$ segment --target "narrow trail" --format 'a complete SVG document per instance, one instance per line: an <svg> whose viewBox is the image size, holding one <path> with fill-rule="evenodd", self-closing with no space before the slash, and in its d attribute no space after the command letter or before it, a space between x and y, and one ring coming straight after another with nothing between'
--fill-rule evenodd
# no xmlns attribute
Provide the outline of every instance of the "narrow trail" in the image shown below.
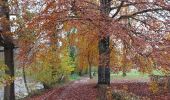
<svg viewBox="0 0 170 100"><path fill-rule="evenodd" d="M34 97L30 99L27 100L89 100L90 97L90 100L96 100L97 94L96 95L97 91L96 88L94 88L96 84L96 81L95 80L91 80L87 77L83 77L79 80L77 80L65 86L60 88L56 88L45 93L40 96Z"/></svg>
<svg viewBox="0 0 170 100"><path fill-rule="evenodd" d="M37 96L27 99L28 100L97 100L97 88L93 88L96 86L96 80L94 79L90 79L87 77L83 77L79 80L77 80L68 84L64 86L55 88L48 91L44 93L39 96ZM157 95L150 95L150 93L148 89L148 84L149 80L141 79L120 79L122 80L113 79L111 82L111 87L114 89L121 89L125 86L129 87L128 88L128 91L136 94L137 95L152 98L149 100L170 100L170 93ZM160 99L157 99L158 98Z"/></svg>
<svg viewBox="0 0 170 100"><path fill-rule="evenodd" d="M89 80L91 80L87 77L83 77L79 80L77 80L75 81L64 89L65 90L61 91L61 95L60 96L56 96L58 95L52 97L52 98L49 99L53 100L57 99L55 100L67 100L67 99L71 100L72 97L72 100L73 100L77 99L78 100L79 99L79 95L75 95L80 93L78 92L80 91L76 91L76 89L81 87L81 85L88 84L89 84ZM70 95L71 92L74 92L75 94ZM69 96L71 97L68 97ZM74 96L74 99L73 98Z"/></svg>

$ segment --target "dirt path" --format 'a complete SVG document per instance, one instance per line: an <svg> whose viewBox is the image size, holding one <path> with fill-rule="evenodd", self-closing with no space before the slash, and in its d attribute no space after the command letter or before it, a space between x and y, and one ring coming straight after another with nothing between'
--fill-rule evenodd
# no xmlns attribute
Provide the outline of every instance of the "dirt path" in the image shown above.
<svg viewBox="0 0 170 100"><path fill-rule="evenodd" d="M96 88L94 88L96 84L96 81L95 80L91 80L87 77L83 77L79 80L77 80L65 86L58 88L56 88L45 93L40 96L34 97L30 99L27 100L89 100L90 97L90 100L96 100L96 92L97 94ZM82 98L84 99L79 99Z"/></svg>
<svg viewBox="0 0 170 100"><path fill-rule="evenodd" d="M93 79L92 80L87 77L82 77L81 79L76 81L72 82L69 84L65 86L57 88L50 90L39 96L28 99L29 100L97 100L97 89L93 87L97 86L96 85L96 81L97 80ZM113 79L111 82L111 87L114 89L122 89L124 85L128 87L128 91L137 94L135 95L144 96L148 96L148 97L153 99L150 100L156 100L157 97L154 97L157 95L150 95L150 93L148 89L148 83L147 85L148 80L138 79L127 79L119 80ZM161 99L158 100L170 100L170 94L159 94L161 95L158 95Z"/></svg>
<svg viewBox="0 0 170 100"><path fill-rule="evenodd" d="M77 95L76 94L79 94L78 91L75 90L81 87L81 86L85 84L89 84L89 80L91 80L87 77L83 77L79 80L77 80L75 81L64 89L65 90L61 91L61 95L57 96L59 95L55 95L51 98L49 99L54 100L54 99L59 100L67 100L67 98L69 98L69 100L71 100L72 97L74 97L74 99L73 100L76 98L77 99L80 97ZM73 92L77 92L74 94L71 92ZM71 96L71 97L67 97L70 96ZM70 95L71 94L73 95Z"/></svg>

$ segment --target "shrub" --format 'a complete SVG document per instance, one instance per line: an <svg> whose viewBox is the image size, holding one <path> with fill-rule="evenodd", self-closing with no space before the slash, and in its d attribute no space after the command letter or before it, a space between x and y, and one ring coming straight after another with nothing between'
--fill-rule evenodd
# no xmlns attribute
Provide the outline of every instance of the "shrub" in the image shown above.
<svg viewBox="0 0 170 100"><path fill-rule="evenodd" d="M127 91L121 90L114 90L112 94L113 100L140 100L142 99L138 96L132 93L128 93Z"/></svg>

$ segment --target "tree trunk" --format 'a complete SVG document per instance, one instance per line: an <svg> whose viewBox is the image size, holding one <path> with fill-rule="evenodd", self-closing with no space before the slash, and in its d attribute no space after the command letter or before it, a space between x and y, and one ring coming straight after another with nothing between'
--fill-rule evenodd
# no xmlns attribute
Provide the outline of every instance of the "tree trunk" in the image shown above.
<svg viewBox="0 0 170 100"><path fill-rule="evenodd" d="M107 37L107 39L100 40L99 43L99 61L98 76L98 94L99 100L110 100L112 99L109 99L113 97L109 94L108 93L108 89L106 89L110 87L110 69L109 65L110 61L109 50L109 37Z"/></svg>
<svg viewBox="0 0 170 100"><path fill-rule="evenodd" d="M12 37L4 35L3 34L3 39L0 40L4 42L4 50L5 64L6 64L8 68L5 72L5 74L6 74L13 78L14 76L14 57L13 59L14 55L13 56L14 51L13 53L14 46L12 42ZM8 83L4 88L4 100L15 100L14 80L12 80L11 84L8 85ZM8 0L1 0L3 1L2 6L3 4L2 12L3 10L2 15L4 15L6 18L6 20L9 20L9 13L8 9L9 9L8 5L5 3L8 3ZM10 26L8 23L7 27L3 27L3 29L2 33L5 32L11 31L10 30Z"/></svg>
<svg viewBox="0 0 170 100"><path fill-rule="evenodd" d="M93 78L92 76L91 69L92 71L92 67L93 66L89 65L89 78L92 79Z"/></svg>
<svg viewBox="0 0 170 100"><path fill-rule="evenodd" d="M124 70L122 76L125 77L126 76L126 72Z"/></svg>
<svg viewBox="0 0 170 100"><path fill-rule="evenodd" d="M98 94L99 100L113 100L112 95L112 90L110 86L103 84L104 85L99 85L98 88Z"/></svg>
<svg viewBox="0 0 170 100"><path fill-rule="evenodd" d="M126 73L127 69L126 71L127 64L125 63L129 62L127 60L126 54L127 56L127 46L124 42L123 55L123 61L122 72L123 72L122 76L125 77L126 75Z"/></svg>
<svg viewBox="0 0 170 100"><path fill-rule="evenodd" d="M110 37L108 33L103 33L105 34L105 36L101 36L104 34L102 33L99 33L99 59L98 74L98 96L99 100L111 100L111 95L108 95L108 89L106 88L109 88L110 82L110 65L109 67L110 61L110 54L109 43L110 39L109 39ZM101 14L104 14L109 15L110 9L110 4L111 6L110 1L112 0L100 0L101 12Z"/></svg>
<svg viewBox="0 0 170 100"><path fill-rule="evenodd" d="M5 74L10 75L8 76L14 77L14 67L13 52L13 48L15 47L11 46L6 46L8 47L4 47L5 62L6 66L7 64L8 70L5 71ZM7 84L4 88L4 100L15 100L15 94L14 85L14 81L12 81L12 83L8 85Z"/></svg>
<svg viewBox="0 0 170 100"><path fill-rule="evenodd" d="M82 76L82 70L81 70L78 72L79 76Z"/></svg>
<svg viewBox="0 0 170 100"><path fill-rule="evenodd" d="M90 56L88 54L88 59L89 71L89 78L92 79L92 72L91 74L92 69L92 65L90 61Z"/></svg>
<svg viewBox="0 0 170 100"><path fill-rule="evenodd" d="M103 84L110 85L110 69L109 65L110 61L110 57L109 44L109 37L105 38L104 38L100 40L99 41L99 60L98 75L98 84Z"/></svg>
<svg viewBox="0 0 170 100"><path fill-rule="evenodd" d="M26 89L26 90L29 95L29 90L26 79L25 66L23 66L23 78Z"/></svg>
<svg viewBox="0 0 170 100"><path fill-rule="evenodd" d="M110 54L109 43L110 39L108 38L110 38L109 34L104 33L106 35L104 37L102 32L101 34L100 32L99 35L99 61L98 76L98 84L103 84L110 85L110 69L109 65L110 61ZM110 7L111 3L110 5L111 0L100 0L101 11L101 15L104 14L109 15L110 9Z"/></svg>
<svg viewBox="0 0 170 100"><path fill-rule="evenodd" d="M88 66L85 70L84 74L86 74L84 75L88 74Z"/></svg>
<svg viewBox="0 0 170 100"><path fill-rule="evenodd" d="M45 83L43 83L44 88L45 90L50 89L50 86Z"/></svg>

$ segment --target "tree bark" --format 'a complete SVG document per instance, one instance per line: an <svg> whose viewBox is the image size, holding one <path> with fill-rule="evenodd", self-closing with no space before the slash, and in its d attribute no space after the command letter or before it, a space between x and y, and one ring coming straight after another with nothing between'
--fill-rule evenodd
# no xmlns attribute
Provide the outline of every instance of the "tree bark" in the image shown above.
<svg viewBox="0 0 170 100"><path fill-rule="evenodd" d="M0 41L3 41L4 50L5 64L6 64L8 68L5 72L5 74L6 74L13 78L14 76L14 55L13 53L14 45L12 41L12 37L7 35L7 36L3 34L0 35L3 35L3 39L2 37ZM7 83L6 86L4 88L4 100L15 100L15 93L14 80L12 80L11 84L8 85ZM3 5L2 8L3 9L1 14L5 16L7 21L8 19L9 21L9 8L7 4L8 4L8 0L2 0ZM10 25L8 24L9 25L4 25L2 30L1 31L2 33L10 31Z"/></svg>
<svg viewBox="0 0 170 100"><path fill-rule="evenodd" d="M122 76L124 77L128 74L126 74L127 68L125 67L128 67L126 63L128 62L127 59L126 55L127 57L127 46L124 42L123 46L124 44L123 51L123 61L122 72L123 72Z"/></svg>
<svg viewBox="0 0 170 100"><path fill-rule="evenodd" d="M25 67L24 65L23 67L23 71L22 69L23 74L23 78L26 90L29 95L29 90L26 78Z"/></svg>
<svg viewBox="0 0 170 100"><path fill-rule="evenodd" d="M50 86L45 83L43 83L44 88L45 90L50 89Z"/></svg>
<svg viewBox="0 0 170 100"><path fill-rule="evenodd" d="M80 69L78 73L80 77L81 75L82 77L82 69Z"/></svg>
<svg viewBox="0 0 170 100"><path fill-rule="evenodd" d="M110 55L109 42L110 38L109 40L110 37L107 33L106 36L102 37L103 34L101 33L99 33L99 61L98 76L98 84L104 84L109 85L110 83L110 69L109 65L110 61ZM104 14L109 15L110 9L110 1L112 0L100 0L101 12L101 14Z"/></svg>
<svg viewBox="0 0 170 100"><path fill-rule="evenodd" d="M103 84L110 85L110 69L109 65L110 61L110 57L109 44L109 37L105 38L104 38L100 40L99 41L99 60L98 75L98 84Z"/></svg>
<svg viewBox="0 0 170 100"><path fill-rule="evenodd" d="M8 76L14 77L14 64L13 55L14 57L13 52L13 48L15 47L11 46L7 45L9 46L4 47L5 62L6 66L7 64L8 70L5 71L5 74L10 75ZM14 88L15 90L14 83L14 79L11 84L5 86L4 89L4 100L15 100L15 92Z"/></svg>
<svg viewBox="0 0 170 100"><path fill-rule="evenodd" d="M89 71L89 78L92 79L92 72L91 74L92 69L92 65L91 64L89 55L88 54L88 59Z"/></svg>
<svg viewBox="0 0 170 100"><path fill-rule="evenodd" d="M93 78L92 75L91 70L92 72L92 67L93 66L89 65L89 78L92 79Z"/></svg>
<svg viewBox="0 0 170 100"><path fill-rule="evenodd" d="M107 34L105 33L99 33L99 59L98 74L98 96L99 100L111 100L112 96L107 94L108 90L107 88L109 88L110 82L110 68L109 63L110 65L110 54L109 43L110 39L109 39L110 37L108 33ZM100 0L101 12L101 16L102 14L109 15L110 9L110 7L111 3L110 5L111 0ZM105 34L105 36L101 36L104 34Z"/></svg>

